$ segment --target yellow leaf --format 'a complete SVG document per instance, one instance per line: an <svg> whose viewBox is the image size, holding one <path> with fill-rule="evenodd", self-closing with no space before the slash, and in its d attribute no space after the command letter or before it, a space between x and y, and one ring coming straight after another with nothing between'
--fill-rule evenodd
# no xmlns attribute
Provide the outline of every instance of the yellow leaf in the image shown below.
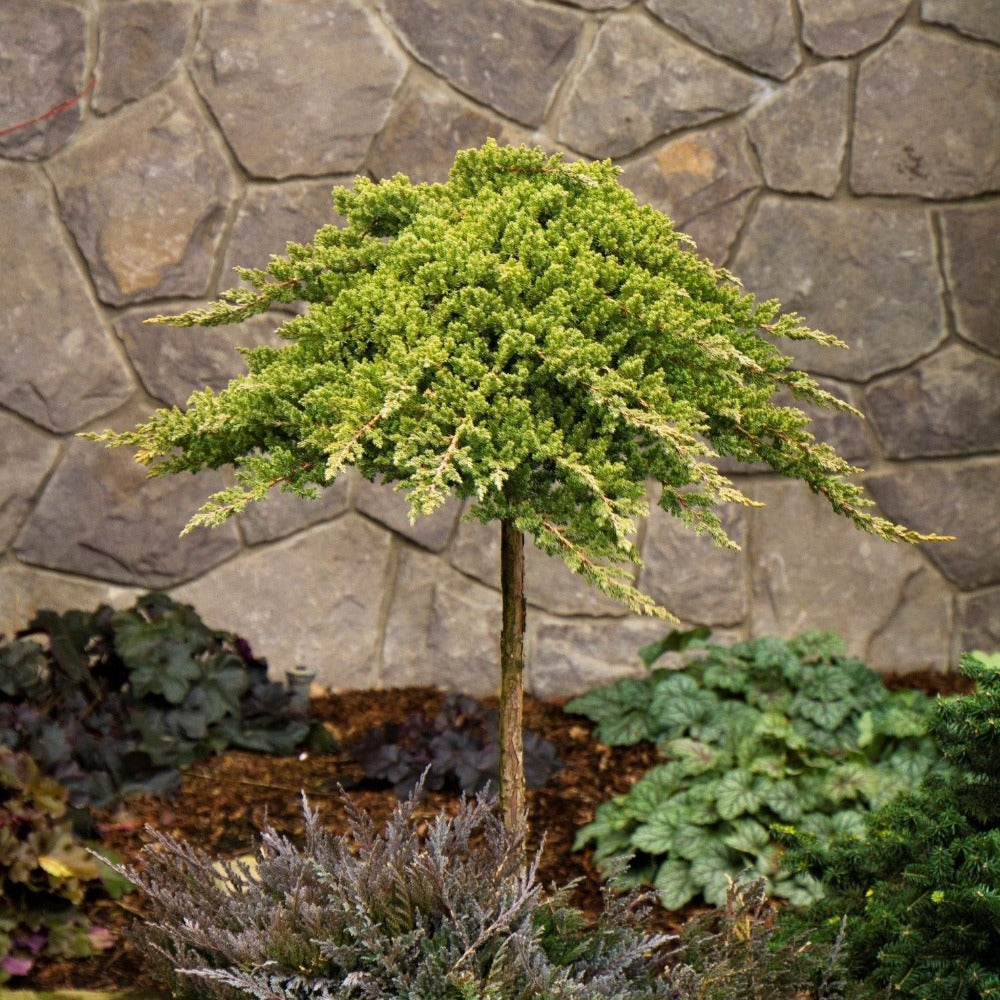
<svg viewBox="0 0 1000 1000"><path fill-rule="evenodd" d="M74 871L59 859L49 855L41 855L38 859L39 865L49 874L58 878L70 878L74 877Z"/></svg>

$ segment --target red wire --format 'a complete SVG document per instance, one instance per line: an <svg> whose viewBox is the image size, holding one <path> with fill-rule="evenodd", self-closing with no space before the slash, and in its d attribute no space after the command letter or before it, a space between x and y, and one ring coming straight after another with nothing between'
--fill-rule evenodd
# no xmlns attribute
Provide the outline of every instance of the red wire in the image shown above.
<svg viewBox="0 0 1000 1000"><path fill-rule="evenodd" d="M4 136L18 130L40 122L64 112L87 96L95 87L97 80L96 75L92 75L86 87L77 94L38 116L0 130L0 137Z"/></svg>

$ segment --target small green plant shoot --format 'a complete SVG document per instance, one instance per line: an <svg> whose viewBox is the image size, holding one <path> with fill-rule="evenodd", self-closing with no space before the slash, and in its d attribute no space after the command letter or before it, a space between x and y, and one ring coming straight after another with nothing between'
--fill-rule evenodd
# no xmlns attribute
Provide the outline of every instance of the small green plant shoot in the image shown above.
<svg viewBox="0 0 1000 1000"><path fill-rule="evenodd" d="M860 528L887 539L915 542L929 538L878 516L850 475L857 470L812 436L805 413L771 401L778 389L808 403L845 410L853 408L825 391L774 345L781 337L837 344L835 337L809 330L798 316L743 293L736 279L699 256L666 216L635 201L610 162L569 163L536 149L489 144L458 153L447 184L415 184L402 175L376 183L362 177L333 197L346 226L323 226L309 245L290 244L262 270L236 269L248 286L230 290L211 306L155 320L181 326L235 324L279 304L306 303L306 310L279 327L285 345L243 351L250 371L221 391L196 391L183 409L160 409L133 431L90 435L113 446L132 446L154 476L233 465L236 483L211 497L187 526L219 524L276 488L311 497L348 466L408 491L411 517L432 512L451 494L468 502L467 517L501 524L501 809L511 826L523 815L524 789L520 747L524 629L523 536L638 613L669 615L633 586L636 521L648 513L647 481L660 483L659 506L731 548L715 507L726 502L755 506L710 461L719 455L767 466L802 481Z"/></svg>

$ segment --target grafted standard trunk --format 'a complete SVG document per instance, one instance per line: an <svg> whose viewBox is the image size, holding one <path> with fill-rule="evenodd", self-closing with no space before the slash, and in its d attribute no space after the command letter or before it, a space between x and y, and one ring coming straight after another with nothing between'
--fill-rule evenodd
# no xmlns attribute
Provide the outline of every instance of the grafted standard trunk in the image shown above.
<svg viewBox="0 0 1000 1000"><path fill-rule="evenodd" d="M501 679L499 737L500 800L503 823L507 830L521 837L525 836L525 785L523 755L523 652L525 621L524 564L524 537L512 520L504 519L501 523L501 572L502 624L500 650Z"/></svg>

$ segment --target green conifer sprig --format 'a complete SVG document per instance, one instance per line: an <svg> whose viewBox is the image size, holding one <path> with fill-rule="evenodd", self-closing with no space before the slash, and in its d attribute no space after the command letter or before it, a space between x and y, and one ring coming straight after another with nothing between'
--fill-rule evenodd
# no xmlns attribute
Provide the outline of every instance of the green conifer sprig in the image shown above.
<svg viewBox="0 0 1000 1000"><path fill-rule="evenodd" d="M380 476L409 492L411 518L433 511L451 494L470 501L469 515L483 521L508 520L599 588L639 612L669 615L634 587L628 566L641 562L633 541L637 520L649 512L644 483L654 478L662 487L659 505L694 529L732 547L715 509L721 502L755 506L710 461L719 455L759 463L804 482L860 528L892 541L934 540L869 512L871 502L850 478L857 470L812 436L802 411L771 401L781 387L803 402L852 411L791 363L772 341L783 338L838 344L771 301L758 302L729 274L695 254L665 215L636 203L609 162L568 164L539 150L500 147L492 141L481 149L460 152L446 184L413 184L401 174L377 184L363 178L333 195L346 227L324 226L309 244L291 244L262 270L237 269L249 287L230 290L210 307L152 321L184 326L238 323L279 303L305 302L308 309L280 326L284 347L245 350L249 372L219 392L195 392L184 408L161 409L135 430L87 435L113 446L132 445L153 476L234 465L236 484L210 497L187 527L219 524L276 487L309 497L351 464L370 480Z"/></svg>

